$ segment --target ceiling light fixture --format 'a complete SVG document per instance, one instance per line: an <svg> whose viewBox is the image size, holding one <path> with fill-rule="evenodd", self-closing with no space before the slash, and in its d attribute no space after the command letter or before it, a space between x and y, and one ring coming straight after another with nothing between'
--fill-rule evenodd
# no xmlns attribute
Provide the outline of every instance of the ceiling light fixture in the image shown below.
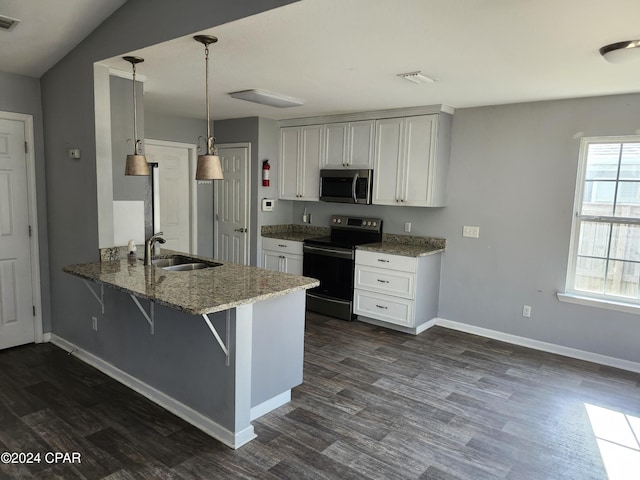
<svg viewBox="0 0 640 480"><path fill-rule="evenodd" d="M20 20L13 18L1 15L0 16L0 30L9 31L13 30L17 25L20 21Z"/></svg>
<svg viewBox="0 0 640 480"><path fill-rule="evenodd" d="M303 100L281 94L259 89L252 89L229 93L229 95L234 98L279 108L285 108L305 105L304 104Z"/></svg>
<svg viewBox="0 0 640 480"><path fill-rule="evenodd" d="M417 72L413 72L398 74L396 75L416 84L422 84L431 83L435 82L435 79L429 77L423 74L419 71L415 71Z"/></svg>
<svg viewBox="0 0 640 480"><path fill-rule="evenodd" d="M131 155L127 155L125 171L125 175L136 176L150 176L150 170L143 152L141 140L138 139L137 128L137 111L136 88L136 64L141 63L145 60L140 57L130 56L126 56L122 58L132 64L133 78L132 84L133 86L133 110L134 114L133 121L134 135L133 139L134 147L134 153Z"/></svg>
<svg viewBox="0 0 640 480"><path fill-rule="evenodd" d="M629 40L631 41L626 41L610 44L600 48L599 52L608 62L615 63L624 63L640 59L640 40Z"/></svg>
<svg viewBox="0 0 640 480"><path fill-rule="evenodd" d="M205 83L206 110L207 124L206 154L198 156L196 174L196 180L218 180L223 179L223 173L220 158L217 154L216 148L214 143L216 139L211 135L210 124L209 82L209 45L217 42L218 39L214 36L206 35L198 35L193 37L197 41L201 43L205 46L205 66L206 70Z"/></svg>

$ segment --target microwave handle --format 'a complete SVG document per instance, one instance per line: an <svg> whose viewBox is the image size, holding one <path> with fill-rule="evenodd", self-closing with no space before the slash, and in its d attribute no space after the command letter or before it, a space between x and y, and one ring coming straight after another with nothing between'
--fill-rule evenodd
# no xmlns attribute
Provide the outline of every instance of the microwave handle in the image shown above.
<svg viewBox="0 0 640 480"><path fill-rule="evenodd" d="M353 177L352 186L352 195L354 203L358 203L356 190L358 178L359 178L359 173L357 172L355 172Z"/></svg>

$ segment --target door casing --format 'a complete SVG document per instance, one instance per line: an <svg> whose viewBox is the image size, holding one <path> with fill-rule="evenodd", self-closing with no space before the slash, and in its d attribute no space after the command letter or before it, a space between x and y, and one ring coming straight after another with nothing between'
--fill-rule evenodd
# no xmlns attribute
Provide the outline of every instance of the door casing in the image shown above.
<svg viewBox="0 0 640 480"><path fill-rule="evenodd" d="M31 260L31 276L33 303L35 307L35 313L33 317L34 325L34 339L37 344L43 342L42 308L39 253L39 232L37 218L36 171L35 162L35 149L33 123L33 118L31 115L9 112L0 112L0 118L6 120L23 122L25 131L25 139L27 143L26 153L27 171L28 207L29 224L31 227L30 244Z"/></svg>

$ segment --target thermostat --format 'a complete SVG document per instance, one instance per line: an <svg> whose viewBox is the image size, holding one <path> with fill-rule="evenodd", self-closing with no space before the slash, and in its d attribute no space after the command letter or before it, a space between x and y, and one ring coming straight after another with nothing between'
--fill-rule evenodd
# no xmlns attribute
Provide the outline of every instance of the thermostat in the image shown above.
<svg viewBox="0 0 640 480"><path fill-rule="evenodd" d="M273 211L274 201L274 199L267 198L263 198L262 201L262 211L264 212L268 212Z"/></svg>

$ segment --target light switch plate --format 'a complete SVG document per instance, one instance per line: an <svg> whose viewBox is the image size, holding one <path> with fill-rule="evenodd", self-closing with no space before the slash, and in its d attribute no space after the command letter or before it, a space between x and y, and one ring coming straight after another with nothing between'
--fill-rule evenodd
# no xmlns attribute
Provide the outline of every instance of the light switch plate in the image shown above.
<svg viewBox="0 0 640 480"><path fill-rule="evenodd" d="M475 238L479 238L479 226L463 226L463 237Z"/></svg>

